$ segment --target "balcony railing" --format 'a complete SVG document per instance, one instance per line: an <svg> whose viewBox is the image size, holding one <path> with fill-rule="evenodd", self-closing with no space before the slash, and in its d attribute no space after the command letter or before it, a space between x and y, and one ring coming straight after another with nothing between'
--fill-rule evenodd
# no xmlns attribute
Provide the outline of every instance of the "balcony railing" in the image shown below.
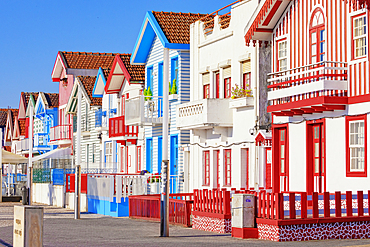
<svg viewBox="0 0 370 247"><path fill-rule="evenodd" d="M46 149L50 149L50 147L48 145L49 139L49 135L46 133L36 133L34 136L33 142L34 148L38 149L39 148Z"/></svg>
<svg viewBox="0 0 370 247"><path fill-rule="evenodd" d="M201 100L194 101L182 104L177 106L177 128L184 129L208 128L217 127L233 127L233 118L232 111L229 106L230 99L203 99Z"/></svg>
<svg viewBox="0 0 370 247"><path fill-rule="evenodd" d="M21 143L20 147L21 151L25 151L29 150L29 138L27 138L20 141L20 145Z"/></svg>
<svg viewBox="0 0 370 247"><path fill-rule="evenodd" d="M343 103L343 98L347 97L347 63L337 62L325 61L284 71L269 74L268 85L268 99L270 102L270 112L278 105L301 101L309 99L316 99L314 104L321 104L316 102L324 97L332 97L332 100L327 103L333 104L339 104ZM325 101L322 101L322 105L326 103ZM287 107L292 109L292 106Z"/></svg>
<svg viewBox="0 0 370 247"><path fill-rule="evenodd" d="M137 97L129 99L125 101L125 119L126 125L151 125L162 124L163 120L163 97L159 96L144 96L142 95Z"/></svg>
<svg viewBox="0 0 370 247"><path fill-rule="evenodd" d="M138 126L126 126L125 123L125 117L123 116L119 116L121 117L110 118L109 121L109 137L121 137L136 138L138 135Z"/></svg>
<svg viewBox="0 0 370 247"><path fill-rule="evenodd" d="M70 124L66 125L59 125L51 128L50 131L50 141L70 140L72 140L72 125Z"/></svg>
<svg viewBox="0 0 370 247"><path fill-rule="evenodd" d="M103 109L98 109L100 110L95 111L95 128L105 128L107 127L106 114L108 112L101 110Z"/></svg>

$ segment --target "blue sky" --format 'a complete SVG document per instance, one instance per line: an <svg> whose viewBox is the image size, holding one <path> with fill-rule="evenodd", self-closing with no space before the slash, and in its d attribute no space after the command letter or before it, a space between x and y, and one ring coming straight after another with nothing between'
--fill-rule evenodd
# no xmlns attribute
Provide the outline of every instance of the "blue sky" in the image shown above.
<svg viewBox="0 0 370 247"><path fill-rule="evenodd" d="M58 92L58 84L51 81L51 72L58 51L112 52L131 53L146 12L151 10L160 11L186 12L197 13L211 13L233 2L226 0L150 0L132 1L124 0L108 1L86 0L65 0L61 1L55 0L10 0L0 0L0 7L0 87L0 108L5 108L9 106L13 108L18 108L21 91L30 92Z"/></svg>

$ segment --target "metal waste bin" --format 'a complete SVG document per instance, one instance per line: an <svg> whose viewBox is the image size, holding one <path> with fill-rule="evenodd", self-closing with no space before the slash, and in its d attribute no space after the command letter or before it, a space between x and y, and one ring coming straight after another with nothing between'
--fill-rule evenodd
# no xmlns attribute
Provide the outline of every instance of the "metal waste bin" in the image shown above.
<svg viewBox="0 0 370 247"><path fill-rule="evenodd" d="M28 189L24 186L21 187L22 200L22 204L24 205L28 205Z"/></svg>

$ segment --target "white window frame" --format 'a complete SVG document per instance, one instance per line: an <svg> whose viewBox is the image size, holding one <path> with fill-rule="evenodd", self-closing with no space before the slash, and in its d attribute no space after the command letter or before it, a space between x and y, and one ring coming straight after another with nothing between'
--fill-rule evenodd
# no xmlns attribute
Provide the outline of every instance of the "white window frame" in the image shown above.
<svg viewBox="0 0 370 247"><path fill-rule="evenodd" d="M356 59L364 57L367 55L367 21L366 14L364 14L353 18L353 27L352 25L353 31L353 53L354 59ZM360 18L364 20L361 26L355 26L356 21L360 20ZM357 29L360 33L362 29L362 32L360 35L356 35L356 31ZM362 46L357 46L357 42L362 44ZM357 51L361 51L361 54L358 54Z"/></svg>
<svg viewBox="0 0 370 247"><path fill-rule="evenodd" d="M353 172L363 172L365 168L365 137L365 121L363 120L352 120L354 121L349 121L349 141L350 161L350 171ZM362 167L359 167L353 168L353 159L362 159ZM357 123L361 124L362 122L363 126L358 128L360 132L352 132L352 128L351 128L353 124L359 124ZM362 153L362 156L359 156L355 157L353 151L357 149L362 149L362 152L357 152L357 154ZM352 144L352 136L356 136L357 134L357 138L356 143L358 144ZM361 140L362 138L362 142L361 144Z"/></svg>
<svg viewBox="0 0 370 247"><path fill-rule="evenodd" d="M105 145L105 157L106 163L110 164L113 163L113 142L106 142Z"/></svg>
<svg viewBox="0 0 370 247"><path fill-rule="evenodd" d="M287 39L283 39L285 40L279 40L278 39L277 44L278 50L277 48L278 66L278 71L284 71L288 69L288 44ZM280 44L281 46L284 42L285 46L285 55L283 56L280 55L280 51L282 51L284 50L280 48ZM285 69L282 69L281 65L281 61L284 61L285 59Z"/></svg>

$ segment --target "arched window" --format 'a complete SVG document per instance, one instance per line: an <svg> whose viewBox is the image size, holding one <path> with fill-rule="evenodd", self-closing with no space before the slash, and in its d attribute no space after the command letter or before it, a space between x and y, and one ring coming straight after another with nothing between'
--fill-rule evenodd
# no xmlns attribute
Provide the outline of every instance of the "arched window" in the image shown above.
<svg viewBox="0 0 370 247"><path fill-rule="evenodd" d="M324 15L321 9L320 8L316 8L312 15L309 30L310 48L310 63L314 63L322 61L325 61L326 57L325 36L326 36L325 29L325 22Z"/></svg>

